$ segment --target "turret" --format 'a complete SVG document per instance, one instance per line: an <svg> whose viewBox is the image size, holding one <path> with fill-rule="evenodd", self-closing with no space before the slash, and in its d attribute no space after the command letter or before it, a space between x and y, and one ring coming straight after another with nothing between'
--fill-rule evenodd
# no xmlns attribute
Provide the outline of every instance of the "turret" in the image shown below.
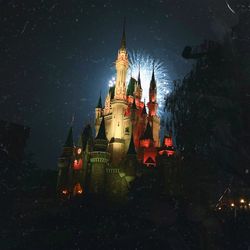
<svg viewBox="0 0 250 250"><path fill-rule="evenodd" d="M100 94L97 105L95 109L96 117L96 119L100 118L102 114L102 105L101 92Z"/></svg>
<svg viewBox="0 0 250 250"><path fill-rule="evenodd" d="M116 68L117 74L116 78L115 91L114 99L119 100L126 100L126 78L127 70L129 66L128 58L128 54L126 50L126 42L125 25L125 21L124 19L123 30L122 38L121 42L121 46L118 52L118 54L116 62Z"/></svg>
<svg viewBox="0 0 250 250"><path fill-rule="evenodd" d="M74 146L73 139L73 130L72 126L71 126L68 133L67 138L64 144L64 148L72 148Z"/></svg>
<svg viewBox="0 0 250 250"><path fill-rule="evenodd" d="M143 117L147 117L147 114L145 101L144 99L144 105L142 111L142 115Z"/></svg>
<svg viewBox="0 0 250 250"><path fill-rule="evenodd" d="M156 98L157 90L155 76L154 71L154 67L153 69L152 76L151 78L149 92L149 98L150 102L156 102Z"/></svg>
<svg viewBox="0 0 250 250"><path fill-rule="evenodd" d="M76 145L74 152L74 156L73 169L76 170L80 170L82 169L82 165L83 151L83 145L82 136L80 136Z"/></svg>
<svg viewBox="0 0 250 250"><path fill-rule="evenodd" d="M125 25L125 19L124 17L123 28L122 36L120 50L125 50L126 52L126 40Z"/></svg>
<svg viewBox="0 0 250 250"><path fill-rule="evenodd" d="M101 92L99 98L97 105L95 109L95 126L96 133L97 135L97 131L99 130L100 123L100 119L102 115L102 105Z"/></svg>
<svg viewBox="0 0 250 250"><path fill-rule="evenodd" d="M139 99L137 100L139 101L141 100L142 94L141 80L140 75L140 68L139 66L139 70L137 82L135 86L134 94L135 98Z"/></svg>
<svg viewBox="0 0 250 250"><path fill-rule="evenodd" d="M92 129L90 125L91 124L87 124L84 128L82 132L81 138L82 137L83 150L85 150L87 144L88 142L89 146L92 146L93 142L93 138Z"/></svg>
<svg viewBox="0 0 250 250"><path fill-rule="evenodd" d="M159 151L159 155L163 155L170 156L174 155L175 151L173 143L172 134L172 133L169 129L169 132L166 132L163 139L161 147Z"/></svg>
<svg viewBox="0 0 250 250"><path fill-rule="evenodd" d="M128 183L130 184L135 178L138 165L137 155L135 147L134 140L133 132L132 132L129 146L126 157L126 163L124 164L125 168L125 173L126 177L125 177Z"/></svg>
<svg viewBox="0 0 250 250"><path fill-rule="evenodd" d="M149 116L155 116L157 113L157 106L158 108L157 99L157 89L155 77L154 72L154 67L153 69L152 76L151 78L149 92L149 99L148 106L149 112Z"/></svg>
<svg viewBox="0 0 250 250"><path fill-rule="evenodd" d="M132 77L131 76L129 83L127 87L127 93L126 91L127 97L127 99L129 103L133 103L134 95L135 88L136 84L136 80Z"/></svg>
<svg viewBox="0 0 250 250"><path fill-rule="evenodd" d="M105 121L104 117L102 117L101 120L100 129L99 127L98 133L94 141L94 151L98 150L99 151L107 151L108 140L106 136Z"/></svg>
<svg viewBox="0 0 250 250"><path fill-rule="evenodd" d="M147 122L147 125L145 130L143 134L140 138L140 146L147 148L151 146L154 141L152 130L152 127L151 127L149 122Z"/></svg>
<svg viewBox="0 0 250 250"><path fill-rule="evenodd" d="M80 136L78 141L74 149L74 155L72 165L71 175L70 182L70 189L71 191L73 196L77 196L82 195L84 194L83 185L85 180L84 176L84 172L85 168L83 166L84 163L83 158L83 145L82 136Z"/></svg>
<svg viewBox="0 0 250 250"><path fill-rule="evenodd" d="M127 153L127 155L136 155L135 144L134 145L134 140L133 131L131 134L131 138L129 146Z"/></svg>
<svg viewBox="0 0 250 250"><path fill-rule="evenodd" d="M102 117L100 127L97 134L96 138L94 140L94 145L93 150L90 154L90 158L91 168L89 180L89 190L91 193L102 194L105 192L105 175L106 167L109 162L110 155L107 151L108 143L107 137L106 136L105 121L104 117Z"/></svg>
<svg viewBox="0 0 250 250"><path fill-rule="evenodd" d="M131 120L133 124L136 120L136 114L137 110L136 101L134 97L133 102L130 108Z"/></svg>
<svg viewBox="0 0 250 250"><path fill-rule="evenodd" d="M152 128L150 125L149 121L148 120L146 128L143 134L140 138L140 142L141 152L140 158L142 161L142 163L149 167L155 166L156 164L156 159L157 151L155 145Z"/></svg>
<svg viewBox="0 0 250 250"><path fill-rule="evenodd" d="M160 138L159 140L160 135L159 130L160 132L160 119L157 115L158 104L157 101L157 88L154 70L154 64L153 66L153 70L151 79L150 83L149 94L149 101L147 105L148 106L148 110L149 116L148 118L151 124L156 147L160 146Z"/></svg>
<svg viewBox="0 0 250 250"><path fill-rule="evenodd" d="M138 80L137 81L140 88L141 89L142 89L141 84L140 71L140 64L139 67Z"/></svg>
<svg viewBox="0 0 250 250"><path fill-rule="evenodd" d="M67 138L64 144L62 153L58 160L58 173L57 190L59 195L62 196L68 197L70 194L70 183L71 167L73 159L74 153L73 133L73 131L72 126L71 126L68 133Z"/></svg>

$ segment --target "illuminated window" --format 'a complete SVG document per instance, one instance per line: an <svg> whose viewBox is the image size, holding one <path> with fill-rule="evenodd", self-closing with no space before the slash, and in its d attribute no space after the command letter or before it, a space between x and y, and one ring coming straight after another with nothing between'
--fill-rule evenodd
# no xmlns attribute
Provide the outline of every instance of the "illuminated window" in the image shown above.
<svg viewBox="0 0 250 250"><path fill-rule="evenodd" d="M75 195L79 195L83 194L83 190L80 184L81 183L77 183L74 187L73 194Z"/></svg>
<svg viewBox="0 0 250 250"><path fill-rule="evenodd" d="M125 130L125 134L129 134L129 127L126 127Z"/></svg>
<svg viewBox="0 0 250 250"><path fill-rule="evenodd" d="M74 160L73 166L74 170L78 170L82 169L82 159L78 159L80 160Z"/></svg>
<svg viewBox="0 0 250 250"><path fill-rule="evenodd" d="M69 194L67 193L69 192L65 189L66 190L62 190L62 194L65 195Z"/></svg>
<svg viewBox="0 0 250 250"><path fill-rule="evenodd" d="M164 141L165 146L172 147L173 145L172 138L170 137L166 137Z"/></svg>

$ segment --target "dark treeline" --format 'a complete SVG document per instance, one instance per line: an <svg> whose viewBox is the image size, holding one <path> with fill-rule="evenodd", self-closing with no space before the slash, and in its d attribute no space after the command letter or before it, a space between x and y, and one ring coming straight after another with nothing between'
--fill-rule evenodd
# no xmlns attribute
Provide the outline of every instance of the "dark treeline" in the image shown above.
<svg viewBox="0 0 250 250"><path fill-rule="evenodd" d="M177 147L181 152L186 170L185 177L189 184L196 184L195 188L202 190L203 194L210 195L210 200L214 199L228 187L236 188L241 185L249 187L250 139L249 129L250 127L249 112L250 108L250 87L249 83L250 75L249 67L250 43L250 35L249 12L241 6L238 25L232 28L232 33L227 35L223 42L204 41L201 45L194 48L190 47L186 47L183 52L182 56L188 60L194 60L193 70L181 81L174 82L174 91L167 97L166 108L171 117L171 124L174 129Z"/></svg>

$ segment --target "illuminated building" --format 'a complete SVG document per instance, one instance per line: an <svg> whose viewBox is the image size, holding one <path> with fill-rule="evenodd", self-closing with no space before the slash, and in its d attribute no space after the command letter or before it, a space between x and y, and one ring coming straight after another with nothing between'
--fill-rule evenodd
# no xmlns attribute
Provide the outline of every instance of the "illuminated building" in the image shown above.
<svg viewBox="0 0 250 250"><path fill-rule="evenodd" d="M115 64L116 68L116 76L115 85L110 87L103 106L102 101L100 96L95 109L95 139L92 138L91 127L88 125L84 130L77 145L74 145L73 140L72 128L71 127L61 156L58 163L59 170L57 190L59 194L68 196L75 195L84 195L88 193L101 195L125 197L128 192L129 188L136 177L139 168L157 168L157 159L165 156L170 157L174 154L174 150L171 137L165 137L163 145L160 145L160 119L158 115L157 90L154 68L152 68L152 75L148 92L149 100L147 104L141 100L143 91L139 71L137 79L130 78L128 85L126 83L127 71L129 67L129 60L126 45L125 29L123 29L121 44Z"/></svg>

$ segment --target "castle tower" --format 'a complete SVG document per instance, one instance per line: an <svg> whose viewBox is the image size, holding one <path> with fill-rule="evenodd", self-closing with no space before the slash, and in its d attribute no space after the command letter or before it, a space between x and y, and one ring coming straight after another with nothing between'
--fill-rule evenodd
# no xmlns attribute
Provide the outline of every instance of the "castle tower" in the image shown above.
<svg viewBox="0 0 250 250"><path fill-rule="evenodd" d="M134 97L134 93L136 84L136 80L132 77L131 77L127 87L127 97L128 103L131 103L129 104L133 103Z"/></svg>
<svg viewBox="0 0 250 250"><path fill-rule="evenodd" d="M140 152L139 157L143 164L144 164L149 167L154 166L156 166L156 159L157 151L155 145L155 141L154 141L152 128L149 121L148 120L146 128L143 134L140 138Z"/></svg>
<svg viewBox="0 0 250 250"><path fill-rule="evenodd" d="M141 104L143 105L139 112L137 122L136 126L135 124L136 129L134 129L134 142L137 150L140 145L140 139L141 137L144 133L147 123L147 114L145 102Z"/></svg>
<svg viewBox="0 0 250 250"><path fill-rule="evenodd" d="M118 56L116 62L116 71L117 71L115 88L114 95L114 99L111 101L112 117L110 117L111 121L109 125L108 133L108 137L110 141L109 149L112 156L112 164L116 165L120 163L125 154L125 151L128 146L131 131L131 125L129 117L125 117L125 112L128 106L126 92L126 79L127 71L129 64L128 59L128 55L126 49L125 24L124 24L123 28L123 32L121 46L118 52Z"/></svg>
<svg viewBox="0 0 250 250"><path fill-rule="evenodd" d="M131 138L129 146L127 153L125 167L126 180L129 184L130 183L135 179L136 175L136 173L138 165L137 153L135 148L133 132L131 135Z"/></svg>
<svg viewBox="0 0 250 250"><path fill-rule="evenodd" d="M149 112L149 116L155 116L157 113L158 104L157 103L157 89L155 77L154 72L154 67L153 69L152 76L151 78L149 92L149 99L148 106Z"/></svg>
<svg viewBox="0 0 250 250"><path fill-rule="evenodd" d="M158 147L160 146L160 133L159 135L160 127L160 119L157 114L158 109L157 96L157 87L154 72L154 67L153 65L152 79L151 77L149 92L149 101L147 105L148 106L149 114L149 120L151 124L153 133L153 135L155 142L155 146Z"/></svg>
<svg viewBox="0 0 250 250"><path fill-rule="evenodd" d="M110 91L109 91L106 97L104 111L104 115L107 115L111 113L111 95Z"/></svg>
<svg viewBox="0 0 250 250"><path fill-rule="evenodd" d="M97 136L97 132L99 131L100 124L102 113L102 105L101 92L99 98L97 105L95 109L95 128L96 134Z"/></svg>
<svg viewBox="0 0 250 250"><path fill-rule="evenodd" d="M86 148L86 147L88 143L90 147L90 144L92 147L93 141L93 136L92 129L90 125L91 124L87 124L84 128L81 134L82 142L83 152Z"/></svg>
<svg viewBox="0 0 250 250"><path fill-rule="evenodd" d="M159 149L159 155L165 155L169 157L170 156L174 155L175 152L173 144L172 134L170 132L165 134L163 140L162 145Z"/></svg>
<svg viewBox="0 0 250 250"><path fill-rule="evenodd" d="M136 105L136 101L134 97L133 102L130 108L130 112L132 124L135 126L136 120L137 116L136 118L137 113L137 109L138 110Z"/></svg>
<svg viewBox="0 0 250 250"><path fill-rule="evenodd" d="M102 116L100 127L98 131L98 133L94 141L94 145L93 150L90 154L90 161L91 167L90 165L89 188L89 192L97 194L101 194L105 192L105 176L106 168L109 162L110 156L110 155L107 150L108 146L108 141L106 135L105 125L105 121L103 117Z"/></svg>
<svg viewBox="0 0 250 250"><path fill-rule="evenodd" d="M71 126L68 133L67 138L63 147L63 151L61 155L58 160L58 167L59 173L58 171L57 190L58 194L67 197L69 196L71 191L70 188L71 170L72 172L71 167L73 159L74 150L73 135L73 131L72 126Z"/></svg>
<svg viewBox="0 0 250 250"><path fill-rule="evenodd" d="M159 183L161 188L161 192L164 194L170 194L177 193L181 192L181 186L177 184L179 183L181 177L181 173L180 164L178 164L178 157L176 153L176 151L173 144L172 134L170 130L165 133L162 143L161 147L158 149L158 153L157 160L159 172Z"/></svg>
<svg viewBox="0 0 250 250"><path fill-rule="evenodd" d="M117 70L115 89L115 94L114 98L117 100L126 100L126 80L127 70L129 66L128 58L128 54L126 50L126 44L125 25L125 21L124 21L122 38L121 42L121 46L118 52L118 54L116 62L116 72Z"/></svg>
<svg viewBox="0 0 250 250"><path fill-rule="evenodd" d="M134 96L138 101L140 101L142 97L142 89L141 85L140 70L140 65L139 67L139 71L138 75L137 84L135 85Z"/></svg>
<svg viewBox="0 0 250 250"><path fill-rule="evenodd" d="M83 145L82 136L80 136L78 141L74 149L74 157L72 167L71 187L71 188L73 196L81 195L84 193L83 186L84 181L83 166Z"/></svg>

